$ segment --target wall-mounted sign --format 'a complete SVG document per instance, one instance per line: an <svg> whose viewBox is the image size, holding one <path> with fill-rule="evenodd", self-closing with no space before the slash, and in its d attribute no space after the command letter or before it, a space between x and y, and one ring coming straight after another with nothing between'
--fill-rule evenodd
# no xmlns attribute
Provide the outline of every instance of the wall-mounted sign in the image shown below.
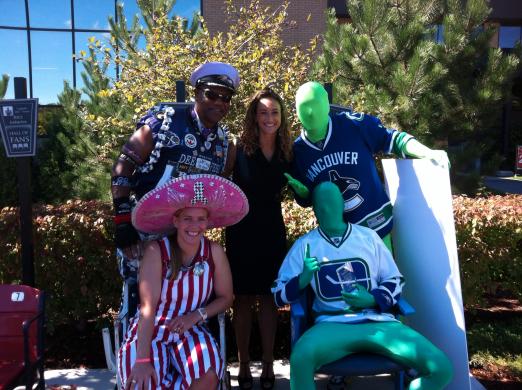
<svg viewBox="0 0 522 390"><path fill-rule="evenodd" d="M38 98L30 99L0 100L0 128L3 141L7 156L12 157L34 156L36 149L37 118L38 108Z"/></svg>

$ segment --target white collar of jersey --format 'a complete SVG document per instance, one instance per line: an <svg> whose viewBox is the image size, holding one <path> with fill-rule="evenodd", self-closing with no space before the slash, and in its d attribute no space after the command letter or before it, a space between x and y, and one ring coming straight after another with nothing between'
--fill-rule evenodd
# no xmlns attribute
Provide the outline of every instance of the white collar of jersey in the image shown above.
<svg viewBox="0 0 522 390"><path fill-rule="evenodd" d="M321 151L326 147L331 136L332 131L332 121L330 116L329 120L327 132L323 146L323 149L319 148L313 143L309 140L307 138L305 134L304 128L303 128L301 133L301 137L307 145L314 149Z"/></svg>
<svg viewBox="0 0 522 390"><path fill-rule="evenodd" d="M351 233L352 229L352 224L348 222L347 223L347 227L345 232L343 235L341 240L337 244L319 227L318 226L318 231L321 236L329 243L335 247L338 248L344 243Z"/></svg>

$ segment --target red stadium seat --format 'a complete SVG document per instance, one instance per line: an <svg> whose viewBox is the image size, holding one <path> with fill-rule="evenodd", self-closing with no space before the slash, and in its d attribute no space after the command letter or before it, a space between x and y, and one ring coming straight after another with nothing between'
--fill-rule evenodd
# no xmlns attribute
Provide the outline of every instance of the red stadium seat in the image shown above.
<svg viewBox="0 0 522 390"><path fill-rule="evenodd" d="M24 285L0 285L0 390L11 390L18 386L26 385L26 390L33 390L33 383L37 382L36 390L45 390L44 373L44 361L43 357L44 345L45 299L45 292Z"/></svg>

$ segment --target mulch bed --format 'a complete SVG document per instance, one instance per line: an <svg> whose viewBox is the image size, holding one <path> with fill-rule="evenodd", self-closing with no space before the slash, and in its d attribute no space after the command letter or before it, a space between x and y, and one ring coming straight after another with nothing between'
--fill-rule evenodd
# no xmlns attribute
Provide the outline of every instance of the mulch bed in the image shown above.
<svg viewBox="0 0 522 390"><path fill-rule="evenodd" d="M103 343L100 329L95 329L95 322L88 322L85 330L81 331L74 325L61 324L57 326L54 334L46 336L46 369L93 368L107 368L105 359ZM486 299L488 303L487 309L477 307L477 312L474 316L469 310L464 310L467 329L480 322L505 321L515 318L522 318L522 307L511 295L500 292L494 296L487 294ZM488 390L522 390L522 382L507 370L497 366L491 367L471 368L471 373ZM280 308L278 330L276 335L274 355L276 359L288 359L290 353L289 310ZM251 347L251 359L255 361L261 360L261 339L257 319L254 319L250 343ZM237 347L235 343L234 331L229 318L227 318L226 330L227 344L227 354L230 362L237 361Z"/></svg>
<svg viewBox="0 0 522 390"><path fill-rule="evenodd" d="M478 311L474 316L470 311L465 309L465 322L468 329L479 322L486 323L496 321L506 322L516 318L522 318L522 307L518 302L510 293L500 292L495 295L486 295L487 308L475 307ZM496 366L488 366L486 367L477 368L471 367L470 370L471 374L488 390L522 390L522 381L514 376L510 371L504 368Z"/></svg>

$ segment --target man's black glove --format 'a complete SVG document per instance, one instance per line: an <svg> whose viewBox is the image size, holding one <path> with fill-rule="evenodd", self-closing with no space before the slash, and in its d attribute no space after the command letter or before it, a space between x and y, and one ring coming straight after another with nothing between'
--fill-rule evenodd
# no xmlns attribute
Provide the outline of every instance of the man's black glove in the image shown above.
<svg viewBox="0 0 522 390"><path fill-rule="evenodd" d="M139 234L130 221L128 222L122 222L116 225L115 240L115 244L117 248L122 249L130 247L137 244L140 239Z"/></svg>
<svg viewBox="0 0 522 390"><path fill-rule="evenodd" d="M131 209L130 200L128 196L113 199L115 214L114 222L116 226L115 239L115 246L121 250L137 245L140 240L140 236L132 224L131 219ZM137 255L133 253L132 256ZM130 255L130 252L126 253Z"/></svg>

